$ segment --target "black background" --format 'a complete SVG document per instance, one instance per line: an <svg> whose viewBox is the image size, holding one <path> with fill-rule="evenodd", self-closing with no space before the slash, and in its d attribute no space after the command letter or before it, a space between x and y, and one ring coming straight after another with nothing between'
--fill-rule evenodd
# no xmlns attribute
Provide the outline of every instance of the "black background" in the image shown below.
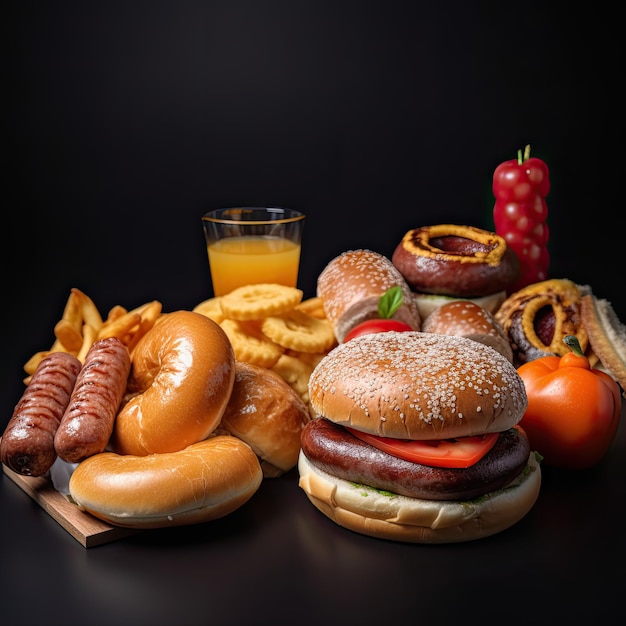
<svg viewBox="0 0 626 626"><path fill-rule="evenodd" d="M47 348L71 286L84 290L104 313L116 303L130 308L152 299L161 299L165 310L189 308L212 294L200 218L207 209L226 206L267 205L294 207L307 214L299 285L313 296L317 274L333 256L349 248L369 247L389 256L406 230L429 223L464 223L493 228L491 180L494 168L526 145L550 167L552 188L548 197L552 275L591 285L597 295L611 300L621 316L626 317L619 275L622 265L621 234L614 221L621 208L623 100L619 93L623 44L615 14L595 4L592 10L546 8L542 2L285 2L4 2L5 37L5 235L2 375L10 383L21 376L21 366L33 352Z"/></svg>
<svg viewBox="0 0 626 626"><path fill-rule="evenodd" d="M626 319L626 300L623 293L623 237L615 222L623 209L623 38L617 13L599 1L583 8L564 3L527 2L223 1L34 2L9 0L2 5L4 55L3 136L4 157L1 336L2 424L6 423L22 390L23 363L36 351L48 348L71 286L84 290L104 313L116 303L130 308L157 298L166 311L191 307L212 294L200 217L211 208L248 205L293 207L307 213L299 286L313 296L317 274L334 255L351 248L367 247L389 255L407 229L431 223L461 223L493 228L491 180L494 168L526 145L550 167L552 188L548 197L552 277L569 277L612 302L621 319ZM503 619L521 608L519 600L511 600ZM532 587L532 573L524 569L526 591Z"/></svg>

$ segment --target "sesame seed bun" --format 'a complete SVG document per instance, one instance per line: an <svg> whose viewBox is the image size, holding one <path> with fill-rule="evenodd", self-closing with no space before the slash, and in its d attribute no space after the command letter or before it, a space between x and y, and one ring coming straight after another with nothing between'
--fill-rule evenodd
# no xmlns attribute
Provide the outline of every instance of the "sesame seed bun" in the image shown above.
<svg viewBox="0 0 626 626"><path fill-rule="evenodd" d="M441 439L504 431L520 421L528 404L523 382L511 362L493 348L468 338L416 332L376 332L356 338L335 348L317 366L309 379L309 396L313 411L336 423L376 435L404 439Z"/></svg>
<svg viewBox="0 0 626 626"><path fill-rule="evenodd" d="M508 337L501 326L490 312L476 303L468 300L449 301L441 306L425 319L422 325L422 331L447 335L463 336L488 345L500 352L509 361L513 362L513 352Z"/></svg>
<svg viewBox="0 0 626 626"><path fill-rule="evenodd" d="M403 298L401 306L393 314L392 318L407 324L416 330L420 330L421 320L417 306L410 288L399 271L386 256L370 250L360 249L346 251L330 261L318 277L317 286L317 294L322 300L326 317L332 325L338 343L343 342L346 335L357 325L367 320L379 317L378 306L380 297L391 288L400 286Z"/></svg>

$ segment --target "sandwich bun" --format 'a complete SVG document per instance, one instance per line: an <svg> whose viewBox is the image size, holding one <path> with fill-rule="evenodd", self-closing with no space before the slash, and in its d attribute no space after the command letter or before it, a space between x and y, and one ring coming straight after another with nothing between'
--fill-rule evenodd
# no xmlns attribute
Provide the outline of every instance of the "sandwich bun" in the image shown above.
<svg viewBox="0 0 626 626"><path fill-rule="evenodd" d="M513 352L508 337L501 326L490 312L472 301L456 300L442 305L423 321L422 331L447 335L452 335L465 337L492 347L510 361L513 362Z"/></svg>
<svg viewBox="0 0 626 626"><path fill-rule="evenodd" d="M455 301L470 302L482 307L493 315L507 298L507 292L503 290L497 292L484 296L473 298L464 298L457 296L448 296L436 294L420 293L414 293L414 297L422 322L427 319L430 315L440 307Z"/></svg>
<svg viewBox="0 0 626 626"><path fill-rule="evenodd" d="M317 282L317 296L321 298L326 317L332 325L338 343L342 343L346 335L357 325L367 320L379 318L378 305L381 296L391 288L399 286L402 292L402 303L391 318L405 323L415 330L420 330L421 318L411 289L399 271L387 257L371 250L359 249L346 251L330 261L319 275Z"/></svg>
<svg viewBox="0 0 626 626"><path fill-rule="evenodd" d="M622 389L622 393L626 398L626 327L618 317L612 305L608 300L599 298L591 293L585 293L581 299L581 313L582 321L589 339L591 348L600 361L602 368L617 381Z"/></svg>

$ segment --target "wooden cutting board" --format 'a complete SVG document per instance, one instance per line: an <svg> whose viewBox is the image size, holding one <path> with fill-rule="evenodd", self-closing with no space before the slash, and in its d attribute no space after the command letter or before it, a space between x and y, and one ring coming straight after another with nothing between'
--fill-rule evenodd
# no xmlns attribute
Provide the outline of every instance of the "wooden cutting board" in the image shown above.
<svg viewBox="0 0 626 626"><path fill-rule="evenodd" d="M137 529L132 529L112 526L79 509L76 505L71 503L64 495L55 490L49 478L45 477L28 477L17 474L3 464L3 473L36 502L85 548L89 548L111 542L141 532Z"/></svg>

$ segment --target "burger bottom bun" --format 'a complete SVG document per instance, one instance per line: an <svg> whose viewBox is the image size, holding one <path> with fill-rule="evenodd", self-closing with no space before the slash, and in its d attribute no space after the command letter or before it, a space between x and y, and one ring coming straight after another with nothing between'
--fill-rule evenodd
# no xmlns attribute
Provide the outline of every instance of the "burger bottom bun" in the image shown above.
<svg viewBox="0 0 626 626"><path fill-rule="evenodd" d="M358 533L376 538L411 543L434 544L465 542L490 536L509 528L521 520L535 504L539 494L541 483L541 470L534 453L530 454L528 465L516 479L503 488L474 500L466 501L431 501L382 492L363 485L357 485L331 475L315 467L302 452L298 460L299 484L315 507L338 525Z"/></svg>
<svg viewBox="0 0 626 626"><path fill-rule="evenodd" d="M263 475L258 458L246 443L233 436L223 435L212 437L174 453L157 453L145 456L121 455L111 452L105 452L90 457L77 466L70 478L69 491L73 500L80 508L109 523L118 526L145 529L196 524L224 517L247 502L261 485Z"/></svg>
<svg viewBox="0 0 626 626"><path fill-rule="evenodd" d="M501 291L481 297L468 298L422 293L415 293L414 298L417 305L420 316L423 321L435 310L447 303L455 301L469 301L477 304L493 314L497 311L506 298L506 291Z"/></svg>

